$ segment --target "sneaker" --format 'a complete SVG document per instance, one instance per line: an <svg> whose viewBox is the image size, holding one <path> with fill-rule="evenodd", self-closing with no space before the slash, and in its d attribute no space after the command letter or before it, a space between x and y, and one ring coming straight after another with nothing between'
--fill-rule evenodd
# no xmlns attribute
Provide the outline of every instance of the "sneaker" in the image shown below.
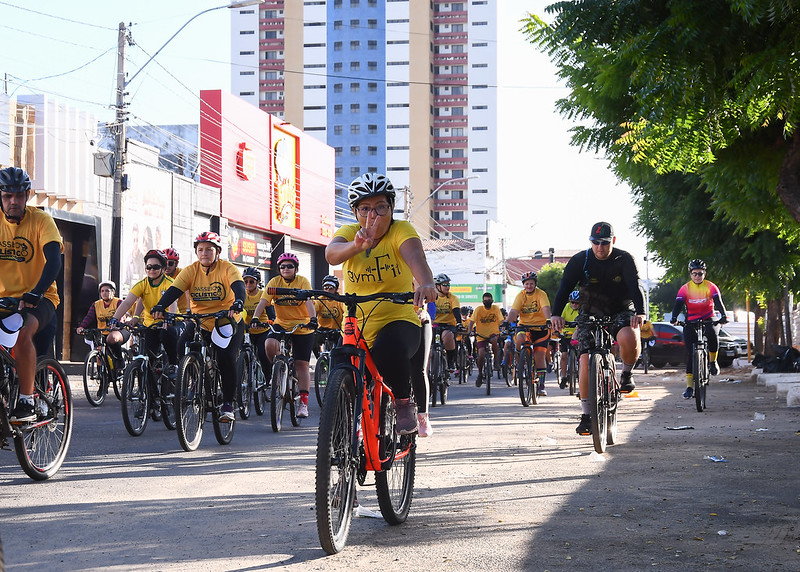
<svg viewBox="0 0 800 572"><path fill-rule="evenodd" d="M580 435L591 435L591 420L589 415L583 414L582 413L579 425L576 428L576 433Z"/></svg>
<svg viewBox="0 0 800 572"><path fill-rule="evenodd" d="M547 396L547 393L544 387L540 387L538 390L537 395L540 396Z"/></svg>
<svg viewBox="0 0 800 572"><path fill-rule="evenodd" d="M480 388L482 386L483 382L483 377L480 373L476 379L476 387Z"/></svg>
<svg viewBox="0 0 800 572"><path fill-rule="evenodd" d="M635 384L632 379L632 372L628 371L628 372L623 371L621 374L620 392L624 393L628 393L632 392L635 388Z"/></svg>
<svg viewBox="0 0 800 572"><path fill-rule="evenodd" d="M307 418L309 415L308 404L301 401L298 407L297 413L297 417L300 418Z"/></svg>
<svg viewBox="0 0 800 572"><path fill-rule="evenodd" d="M568 382L568 378L566 377L561 377L560 383L559 384L559 388L562 389L566 389Z"/></svg>
<svg viewBox="0 0 800 572"><path fill-rule="evenodd" d="M417 416L419 428L418 433L420 437L430 437L433 433L433 429L430 423L428 413L419 413Z"/></svg>
<svg viewBox="0 0 800 572"><path fill-rule="evenodd" d="M693 397L693 387L687 387L683 394L683 398L686 399L692 399Z"/></svg>
<svg viewBox="0 0 800 572"><path fill-rule="evenodd" d="M401 435L410 434L418 431L418 423L415 403L411 398L405 399L396 399L396 425L397 433Z"/></svg>
<svg viewBox="0 0 800 572"><path fill-rule="evenodd" d="M716 360L714 361L709 362L709 371L710 375L714 375L715 376L719 374L719 367L717 362Z"/></svg>
<svg viewBox="0 0 800 572"><path fill-rule="evenodd" d="M13 423L28 423L36 420L36 416L33 403L29 403L28 401L18 400L16 407L12 411L10 415L10 421Z"/></svg>
<svg viewBox="0 0 800 572"><path fill-rule="evenodd" d="M233 404L229 402L225 402L222 406L220 410L220 421L227 422L231 422L235 420Z"/></svg>

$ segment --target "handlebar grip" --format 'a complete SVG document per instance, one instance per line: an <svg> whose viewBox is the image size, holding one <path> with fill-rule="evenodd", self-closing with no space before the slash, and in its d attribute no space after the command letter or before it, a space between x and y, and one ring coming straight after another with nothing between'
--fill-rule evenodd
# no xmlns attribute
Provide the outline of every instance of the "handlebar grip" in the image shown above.
<svg viewBox="0 0 800 572"><path fill-rule="evenodd" d="M292 295L296 293L296 289L289 288L273 287L269 287L267 290L267 294L272 295Z"/></svg>

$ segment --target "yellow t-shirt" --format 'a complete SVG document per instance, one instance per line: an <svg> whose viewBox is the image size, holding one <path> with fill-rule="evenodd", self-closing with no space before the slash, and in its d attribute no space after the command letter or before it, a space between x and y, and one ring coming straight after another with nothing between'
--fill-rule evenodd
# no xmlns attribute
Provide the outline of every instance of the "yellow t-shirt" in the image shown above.
<svg viewBox="0 0 800 572"><path fill-rule="evenodd" d="M257 290L255 295L246 294L246 299L244 304L244 308L248 322L252 320L254 313L254 311L262 296L262 290ZM261 327L250 327L248 331L251 334L259 334L267 331L267 328ZM267 324L268 318L265 307L260 316L257 317L259 322Z"/></svg>
<svg viewBox="0 0 800 572"><path fill-rule="evenodd" d="M436 314L433 320L434 323L455 326L457 323L453 310L460 307L459 299L454 295L448 293L447 297L440 294L439 293L436 299Z"/></svg>
<svg viewBox="0 0 800 572"><path fill-rule="evenodd" d="M478 336L477 341L484 341L492 335L499 334L499 326L503 319L502 314L498 305L493 304L489 310L482 305L475 308L471 317L472 320L475 325L475 331Z"/></svg>
<svg viewBox="0 0 800 572"><path fill-rule="evenodd" d="M648 339L654 337L654 332L652 324L649 320L645 320L642 325L640 329L640 338L644 340L644 339Z"/></svg>
<svg viewBox="0 0 800 572"><path fill-rule="evenodd" d="M570 322L574 322L578 315L580 309L572 308L569 302L565 307L561 314L561 316L565 321ZM572 336L576 328L573 326L565 326L561 332L566 336Z"/></svg>
<svg viewBox="0 0 800 572"><path fill-rule="evenodd" d="M113 297L107 306L103 300L99 299L94 302L94 307L96 316L97 326L98 329L107 329L107 321L112 318L120 302L119 298Z"/></svg>
<svg viewBox="0 0 800 572"><path fill-rule="evenodd" d="M511 307L519 312L518 324L522 325L545 325L547 320L543 312L543 308L550 305L547 294L542 290L537 287L532 294L528 295L524 290L517 295Z"/></svg>
<svg viewBox="0 0 800 572"><path fill-rule="evenodd" d="M319 326L323 328L336 329L341 329L344 310L344 305L340 302L326 299L324 300L315 300L314 304L318 320Z"/></svg>
<svg viewBox="0 0 800 572"><path fill-rule="evenodd" d="M56 241L64 252L62 238L52 217L38 208L27 206L22 221L18 224L10 222L0 213L0 278L0 297L20 297L36 286L42 274L46 261L43 250L44 246ZM57 307L60 301L55 280L43 294Z"/></svg>
<svg viewBox="0 0 800 572"><path fill-rule="evenodd" d="M237 281L242 281L242 277L236 266L226 260L218 259L208 275L198 260L182 270L176 277L173 285L183 292L189 291L191 302L191 312L196 313L213 313L229 309L236 299L230 285ZM209 318L202 321L202 328L210 332L214 325L214 318ZM241 313L236 313L234 318L238 323L241 319Z"/></svg>
<svg viewBox="0 0 800 572"><path fill-rule="evenodd" d="M186 313L189 308L189 303L185 295L182 295L176 302L179 313ZM172 277L174 280L182 270L182 268L177 267Z"/></svg>
<svg viewBox="0 0 800 572"><path fill-rule="evenodd" d="M400 293L413 291L413 277L410 269L399 253L399 248L407 240L420 237L408 221L394 220L385 235L367 256L365 251L343 262L345 293L364 295L381 292L392 293ZM379 331L387 324L394 321L407 321L419 326L420 322L412 304L396 304L389 302L372 302L359 305L358 317L359 327L368 346L372 346ZM343 226L335 233L334 237L341 237L351 242L360 228L358 223Z"/></svg>
<svg viewBox="0 0 800 572"><path fill-rule="evenodd" d="M144 278L132 286L130 293L141 299L143 304L143 310L140 318L145 326L149 326L155 322L149 310L154 306L157 305L161 297L173 283L173 280L164 274L162 281L161 279L157 285L150 282L149 278Z"/></svg>
<svg viewBox="0 0 800 572"><path fill-rule="evenodd" d="M296 275L292 281L288 282L279 275L272 278L268 283L262 294L261 298L274 305L276 317L275 324L280 326L287 330L291 330L295 325L309 323L310 317L304 301L289 299L282 295L274 296L267 293L268 288L290 288L307 290L311 288L310 280L302 276ZM313 329L301 328L293 332L296 334L305 335L313 333Z"/></svg>

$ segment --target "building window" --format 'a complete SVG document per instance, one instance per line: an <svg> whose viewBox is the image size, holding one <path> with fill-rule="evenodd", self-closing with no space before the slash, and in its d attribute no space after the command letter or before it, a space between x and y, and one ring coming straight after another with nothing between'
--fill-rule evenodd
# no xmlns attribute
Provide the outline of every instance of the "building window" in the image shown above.
<svg viewBox="0 0 800 572"><path fill-rule="evenodd" d="M358 40L354 40L350 41L350 50L352 51L359 50L360 48L360 41Z"/></svg>
<svg viewBox="0 0 800 572"><path fill-rule="evenodd" d="M473 189L472 192L474 194L486 194L488 193L488 189Z"/></svg>
<svg viewBox="0 0 800 572"><path fill-rule="evenodd" d="M464 212L462 211L452 211L451 216L451 220L464 220Z"/></svg>
<svg viewBox="0 0 800 572"><path fill-rule="evenodd" d="M473 171L471 172L478 173L484 173L488 172L488 169L486 168L476 168L471 170Z"/></svg>
<svg viewBox="0 0 800 572"><path fill-rule="evenodd" d="M477 215L484 215L488 214L488 210L474 210L473 209L472 214Z"/></svg>
<svg viewBox="0 0 800 572"><path fill-rule="evenodd" d="M354 103L350 105L350 112L353 113L359 113L360 111L360 104L356 103Z"/></svg>
<svg viewBox="0 0 800 572"><path fill-rule="evenodd" d="M322 85L308 85L304 86L304 89L308 90L317 89L325 89L326 87L324 84Z"/></svg>
<svg viewBox="0 0 800 572"><path fill-rule="evenodd" d="M375 19L368 19L368 28L371 29L376 29L377 27L377 20Z"/></svg>
<svg viewBox="0 0 800 572"><path fill-rule="evenodd" d="M368 113L377 113L377 104L373 103L369 103L368 106Z"/></svg>
<svg viewBox="0 0 800 572"><path fill-rule="evenodd" d="M342 112L343 107L342 104L335 104L334 107L334 114L341 114Z"/></svg>
<svg viewBox="0 0 800 572"><path fill-rule="evenodd" d="M477 106L472 106L472 109L475 110L484 110L488 109L488 106L486 105L475 105Z"/></svg>
<svg viewBox="0 0 800 572"><path fill-rule="evenodd" d="M334 42L334 51L340 51L342 50L343 42L339 41L335 41L337 42Z"/></svg>
<svg viewBox="0 0 800 572"><path fill-rule="evenodd" d="M471 24L474 26L484 26L488 25L488 22L484 21L476 21Z"/></svg>
<svg viewBox="0 0 800 572"><path fill-rule="evenodd" d="M377 147L375 146L368 146L368 155L371 156L376 156L377 154Z"/></svg>
<svg viewBox="0 0 800 572"><path fill-rule="evenodd" d="M368 64L368 71L377 71L377 62L373 61L369 61Z"/></svg>
<svg viewBox="0 0 800 572"><path fill-rule="evenodd" d="M335 147L335 157L341 157L342 155L343 148L341 147Z"/></svg>
<svg viewBox="0 0 800 572"><path fill-rule="evenodd" d="M360 62L356 61L352 61L354 62L350 62L350 70L353 71L359 71L360 69Z"/></svg>
<svg viewBox="0 0 800 572"><path fill-rule="evenodd" d="M344 65L340 62L336 62L335 64L334 62L334 72L342 72L343 66Z"/></svg>
<svg viewBox="0 0 800 572"><path fill-rule="evenodd" d="M335 170L335 176L337 179L342 177L343 172L341 167L336 167Z"/></svg>
<svg viewBox="0 0 800 572"><path fill-rule="evenodd" d="M336 30L341 30L342 26L342 21L340 20L335 20L333 24L333 29Z"/></svg>
<svg viewBox="0 0 800 572"><path fill-rule="evenodd" d="M485 126L476 126L471 128L474 131L487 131L489 127Z"/></svg>
<svg viewBox="0 0 800 572"><path fill-rule="evenodd" d="M377 83L373 82L369 82L371 83L368 83L368 91L371 92L376 92L377 90Z"/></svg>
<svg viewBox="0 0 800 572"><path fill-rule="evenodd" d="M253 35L256 33L252 30L242 30L241 32L240 30L240 35Z"/></svg>
<svg viewBox="0 0 800 572"><path fill-rule="evenodd" d="M488 47L488 43L486 42L474 42L476 43L472 43L472 47Z"/></svg>
<svg viewBox="0 0 800 572"><path fill-rule="evenodd" d="M475 63L477 64L472 64L472 68L487 68L488 66L488 64L484 63Z"/></svg>
<svg viewBox="0 0 800 572"><path fill-rule="evenodd" d="M359 156L360 154L360 146L351 146L350 149L350 155L353 156Z"/></svg>
<svg viewBox="0 0 800 572"><path fill-rule="evenodd" d="M354 124L350 126L350 131L351 135L359 135L360 133L360 125L356 124Z"/></svg>
<svg viewBox="0 0 800 572"><path fill-rule="evenodd" d="M356 82L352 82L354 83L350 83L350 91L351 93L355 93L359 92L360 88L360 83Z"/></svg>
<svg viewBox="0 0 800 572"><path fill-rule="evenodd" d="M354 20L350 20L350 28L359 28L360 26L360 21L357 19L352 19Z"/></svg>
<svg viewBox="0 0 800 572"><path fill-rule="evenodd" d="M244 56L249 55L254 55L254 51L240 51L240 55Z"/></svg>
<svg viewBox="0 0 800 572"><path fill-rule="evenodd" d="M351 177L357 177L361 174L360 173L359 167L354 166L350 168L350 173Z"/></svg>
<svg viewBox="0 0 800 572"><path fill-rule="evenodd" d="M368 126L368 134L372 135L377 134L377 125L371 124L369 125Z"/></svg>
<svg viewBox="0 0 800 572"><path fill-rule="evenodd" d="M253 71L240 71L240 76L251 76L255 75L255 72Z"/></svg>
<svg viewBox="0 0 800 572"><path fill-rule="evenodd" d="M334 93L341 93L342 91L342 87L343 87L341 83L338 83L334 84Z"/></svg>
<svg viewBox="0 0 800 572"><path fill-rule="evenodd" d="M342 125L334 125L334 135L342 135Z"/></svg>
<svg viewBox="0 0 800 572"><path fill-rule="evenodd" d="M251 91L247 91L245 92L240 92L239 95L242 96L253 96L255 92Z"/></svg>
<svg viewBox="0 0 800 572"><path fill-rule="evenodd" d="M473 147L472 152L487 152L488 150L488 148L474 148Z"/></svg>
<svg viewBox="0 0 800 572"><path fill-rule="evenodd" d="M378 44L376 40L368 40L368 50L376 50Z"/></svg>
<svg viewBox="0 0 800 572"><path fill-rule="evenodd" d="M367 172L372 173L377 173L378 171L377 167L371 166L369 168L368 166Z"/></svg>

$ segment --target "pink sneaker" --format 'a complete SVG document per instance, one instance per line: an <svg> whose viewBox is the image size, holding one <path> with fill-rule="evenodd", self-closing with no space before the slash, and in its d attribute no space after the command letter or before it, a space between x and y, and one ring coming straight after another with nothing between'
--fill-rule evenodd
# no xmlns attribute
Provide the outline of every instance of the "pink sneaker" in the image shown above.
<svg viewBox="0 0 800 572"><path fill-rule="evenodd" d="M417 415L419 428L418 433L419 437L428 437L432 435L434 431L431 424L427 413L421 413Z"/></svg>

